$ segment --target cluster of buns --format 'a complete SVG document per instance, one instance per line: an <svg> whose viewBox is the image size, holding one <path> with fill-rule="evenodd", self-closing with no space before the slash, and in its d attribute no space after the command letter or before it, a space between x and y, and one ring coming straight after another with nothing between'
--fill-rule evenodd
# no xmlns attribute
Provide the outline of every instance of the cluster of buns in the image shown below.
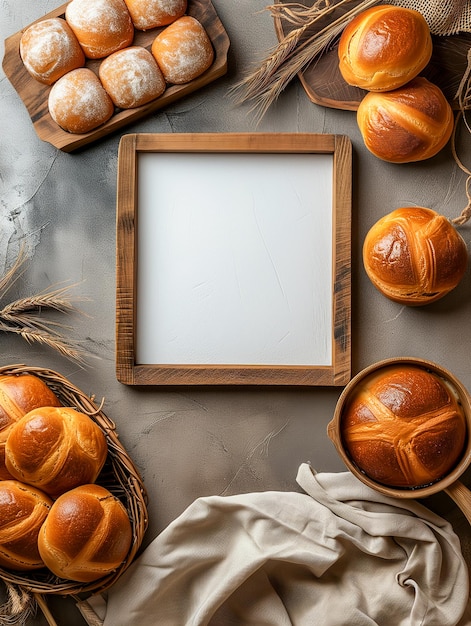
<svg viewBox="0 0 471 626"><path fill-rule="evenodd" d="M99 427L88 415L71 407L66 407L40 378L30 374L0 376L0 432L3 443L3 470L0 482L0 566L14 570L27 571L46 567L58 577L81 582L91 582L112 572L124 561L132 542L132 527L125 507L111 492L96 482L105 463L108 449L106 438Z"/></svg>
<svg viewBox="0 0 471 626"><path fill-rule="evenodd" d="M165 92L167 85L187 83L204 73L214 62L214 50L206 30L198 20L186 14L188 0L71 0L65 9L65 16L47 19L34 23L23 32L20 42L20 55L27 70L35 79L51 87L48 97L48 106L51 117L61 128L69 132L79 134L90 132L108 121L118 110L136 108L155 100ZM136 30L147 30L159 29L149 48L134 44ZM98 68L93 69L88 60L98 60Z"/></svg>
<svg viewBox="0 0 471 626"><path fill-rule="evenodd" d="M462 407L453 389L437 374L415 365L392 365L377 371L361 381L346 405L341 417L341 434L346 451L359 470L377 482L389 486L403 488L416 488L431 484L443 477L456 466L462 456L467 434L466 421Z"/></svg>
<svg viewBox="0 0 471 626"><path fill-rule="evenodd" d="M379 219L371 228L366 235L363 246L363 261L366 273L375 287L384 295L395 302L411 306L425 305L443 297L458 285L465 273L468 261L467 247L464 240L449 220L428 208L412 206L399 208Z"/></svg>
<svg viewBox="0 0 471 626"><path fill-rule="evenodd" d="M358 107L357 122L366 147L377 157L389 162L402 163L424 160L436 155L446 144L451 136L453 128L453 113L450 105L439 87L419 75L430 61L433 47L430 29L422 14L416 10L388 5L378 5L364 11L356 16L345 28L340 38L338 47L340 72L347 83L368 91Z"/></svg>

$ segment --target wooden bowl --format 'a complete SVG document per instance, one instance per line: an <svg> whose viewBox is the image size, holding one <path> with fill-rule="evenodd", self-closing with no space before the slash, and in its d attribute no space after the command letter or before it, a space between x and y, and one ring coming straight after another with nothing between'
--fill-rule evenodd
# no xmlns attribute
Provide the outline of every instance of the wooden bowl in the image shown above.
<svg viewBox="0 0 471 626"><path fill-rule="evenodd" d="M471 524L471 493L458 479L468 467L471 462L471 396L461 382L450 372L444 368L432 362L421 359L406 357L400 357L381 361L371 365L360 372L347 384L339 398L335 409L333 418L327 428L328 435L346 466L357 478L370 487L387 496L405 499L410 498L423 498L443 490L457 503ZM467 435L464 451L457 465L445 476L436 482L422 487L412 488L400 488L387 486L374 480L359 469L349 456L343 443L341 425L344 408L360 382L368 376L390 366L401 364L418 366L441 377L454 391L463 409L466 421Z"/></svg>

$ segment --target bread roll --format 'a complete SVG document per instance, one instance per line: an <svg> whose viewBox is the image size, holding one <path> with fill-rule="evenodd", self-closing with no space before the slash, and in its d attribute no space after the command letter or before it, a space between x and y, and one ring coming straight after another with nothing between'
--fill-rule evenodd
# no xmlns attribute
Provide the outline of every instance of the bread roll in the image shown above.
<svg viewBox="0 0 471 626"><path fill-rule="evenodd" d="M152 52L167 82L173 84L184 84L196 78L210 67L214 58L214 53L211 42L202 24L191 16L183 16L165 28L154 40L152 46Z"/></svg>
<svg viewBox="0 0 471 626"><path fill-rule="evenodd" d="M383 91L396 89L413 79L423 70L430 60L432 53L432 41L429 27L422 14L412 9L386 5L379 5L366 10L355 17L345 28L340 38L338 48L340 73L348 84L371 91Z"/></svg>
<svg viewBox="0 0 471 626"><path fill-rule="evenodd" d="M97 424L87 415L69 407L46 407L31 411L18 421L11 430L7 440L5 449L6 465L8 470L14 478L40 489L54 498L66 491L82 484L95 482L107 457L107 444L105 436Z"/></svg>
<svg viewBox="0 0 471 626"><path fill-rule="evenodd" d="M445 476L459 461L463 451L466 437L466 422L462 407L455 394L444 380L434 373L413 365L394 365L382 369L361 381L345 408L341 418L341 432L345 448L353 462L368 476L378 482L389 486L407 488L426 486Z"/></svg>
<svg viewBox="0 0 471 626"><path fill-rule="evenodd" d="M132 540L132 529L126 510L119 500L106 489L101 486L93 484L78 487L62 495L54 502L47 519L41 529L38 540L39 552L46 566L56 575L63 578L81 582L90 582L98 579L115 570L125 559L130 548Z"/></svg>
<svg viewBox="0 0 471 626"><path fill-rule="evenodd" d="M12 477L5 465L5 445L9 434L14 424L26 414L33 409L44 406L60 406L60 401L51 389L38 377L31 374L6 374L0 376L0 480L11 479Z"/></svg>
<svg viewBox="0 0 471 626"><path fill-rule="evenodd" d="M49 85L71 70L84 66L85 58L83 51L75 35L65 20L58 17L43 20L35 23L28 27L23 33L20 40L20 53L24 66L31 76L40 82Z"/></svg>
<svg viewBox="0 0 471 626"><path fill-rule="evenodd" d="M444 296L457 286L464 274L467 266L468 256L466 243L456 229L448 220L431 209L420 207L405 207L396 209L375 223L366 235L363 246L363 260L366 273L374 285L383 295L396 302L410 306L424 305L435 301Z"/></svg>
<svg viewBox="0 0 471 626"><path fill-rule="evenodd" d="M118 50L131 45L134 35L134 29L129 12L123 0L72 0L66 7L65 16L69 25L74 32L87 58L92 59L103 58Z"/></svg>
<svg viewBox="0 0 471 626"><path fill-rule="evenodd" d="M420 76L403 87L389 92L379 93L369 92L360 103L357 112L357 120L365 145L374 155L383 160L396 163L404 163L424 160L433 157L446 145L452 134L454 121L452 109L439 87Z"/></svg>
<svg viewBox="0 0 471 626"><path fill-rule="evenodd" d="M32 570L44 567L38 548L38 537L40 529L48 514L53 501L40 491L14 480L0 481L0 566L10 569L23 571Z"/></svg>
<svg viewBox="0 0 471 626"><path fill-rule="evenodd" d="M128 109L141 106L157 98L165 91L166 83L161 71L151 53L143 47L137 46L132 46L114 53L102 61L99 70L99 77L103 86L116 106L123 109Z"/></svg>
<svg viewBox="0 0 471 626"><path fill-rule="evenodd" d="M134 27L139 30L145 31L154 28L165 26L173 22L184 15L187 9L187 0L125 0L127 7L132 19Z"/></svg>
<svg viewBox="0 0 471 626"><path fill-rule="evenodd" d="M70 133L82 134L92 131L110 119L114 112L114 106L111 99L104 89L99 79L93 71L87 68L79 68L68 73L58 80L51 88L48 99L49 112L52 118L61 128Z"/></svg>

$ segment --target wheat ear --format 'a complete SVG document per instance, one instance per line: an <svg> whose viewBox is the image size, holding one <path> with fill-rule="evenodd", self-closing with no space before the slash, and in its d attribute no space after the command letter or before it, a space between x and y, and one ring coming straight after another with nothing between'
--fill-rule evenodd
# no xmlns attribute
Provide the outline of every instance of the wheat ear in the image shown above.
<svg viewBox="0 0 471 626"><path fill-rule="evenodd" d="M317 59L343 30L348 22L359 13L376 4L380 0L364 0L334 20L328 25L303 41L303 36L317 21L343 5L350 3L353 0L341 0L335 4L329 4L326 8L315 13L314 17L303 25L293 30L285 37L281 41L271 54L266 57L257 70L250 73L228 91L234 98L237 105L249 101L254 102L248 111L255 112L259 121L263 117L268 109L283 91L292 79L308 65ZM285 4L275 5L277 12L283 11Z"/></svg>

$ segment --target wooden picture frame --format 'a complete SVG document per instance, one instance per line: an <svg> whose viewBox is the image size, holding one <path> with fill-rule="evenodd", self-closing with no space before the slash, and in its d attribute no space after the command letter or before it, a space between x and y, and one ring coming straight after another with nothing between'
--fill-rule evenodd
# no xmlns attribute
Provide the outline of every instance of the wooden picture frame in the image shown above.
<svg viewBox="0 0 471 626"><path fill-rule="evenodd" d="M344 386L351 377L351 229L352 147L346 136L308 133L185 133L179 134L133 134L122 136L118 152L117 215L116 371L118 381L128 385L239 385Z"/></svg>

